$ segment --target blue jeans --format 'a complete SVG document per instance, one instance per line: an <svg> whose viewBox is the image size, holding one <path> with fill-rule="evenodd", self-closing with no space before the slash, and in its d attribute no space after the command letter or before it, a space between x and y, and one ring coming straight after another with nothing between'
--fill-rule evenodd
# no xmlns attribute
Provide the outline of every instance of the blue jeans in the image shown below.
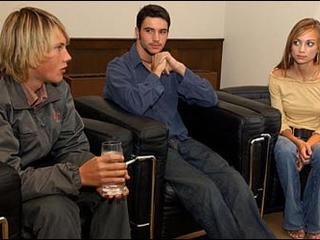
<svg viewBox="0 0 320 240"><path fill-rule="evenodd" d="M274 237L260 217L256 203L248 186L240 173L233 168L221 157L206 146L195 140L191 139L185 141L176 143L175 146L169 148L165 177L171 184L184 207L191 213L194 218L206 231L210 238L239 239L269 239Z"/></svg>
<svg viewBox="0 0 320 240"><path fill-rule="evenodd" d="M287 230L294 230L303 229L309 233L320 233L320 154L320 144L318 143L312 146L311 170L308 176L308 179L304 191L302 201L301 198L301 191L300 176L296 166L297 152L297 148L295 144L287 138L280 135L275 146L275 157L276 165L280 181L285 197L285 206L284 213L283 228Z"/></svg>

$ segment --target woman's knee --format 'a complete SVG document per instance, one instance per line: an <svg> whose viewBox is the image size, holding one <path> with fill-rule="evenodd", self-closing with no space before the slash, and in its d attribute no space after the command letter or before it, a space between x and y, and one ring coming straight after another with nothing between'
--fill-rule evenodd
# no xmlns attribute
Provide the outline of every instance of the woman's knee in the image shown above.
<svg viewBox="0 0 320 240"><path fill-rule="evenodd" d="M274 148L275 154L278 155L296 154L297 148L295 144L290 140L287 138L283 136L279 136Z"/></svg>
<svg viewBox="0 0 320 240"><path fill-rule="evenodd" d="M295 144L292 141L285 137L281 136L279 136L274 149L275 159L278 166L288 165L289 164L293 166L295 166L295 164L297 156L297 148Z"/></svg>

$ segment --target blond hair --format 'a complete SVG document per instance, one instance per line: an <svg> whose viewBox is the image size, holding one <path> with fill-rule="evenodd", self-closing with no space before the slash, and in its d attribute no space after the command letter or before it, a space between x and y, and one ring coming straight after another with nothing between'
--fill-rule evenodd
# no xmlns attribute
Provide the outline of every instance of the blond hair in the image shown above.
<svg viewBox="0 0 320 240"><path fill-rule="evenodd" d="M69 37L62 23L53 15L43 10L31 7L26 7L16 11L12 12L5 20L0 36L0 71L13 77L16 81L21 82L25 81L28 77L28 68L37 68L52 48L53 30L54 28L58 28L66 38L67 42L69 42Z"/></svg>

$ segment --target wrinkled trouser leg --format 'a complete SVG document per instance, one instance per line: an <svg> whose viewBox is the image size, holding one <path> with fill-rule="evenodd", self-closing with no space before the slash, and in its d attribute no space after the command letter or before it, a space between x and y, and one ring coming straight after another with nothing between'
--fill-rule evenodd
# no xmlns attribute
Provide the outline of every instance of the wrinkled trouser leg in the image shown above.
<svg viewBox="0 0 320 240"><path fill-rule="evenodd" d="M81 192L78 201L74 201L65 196L59 195L53 195L35 199L28 201L23 204L23 209L24 237L29 239L30 235L42 239L70 239L79 239L86 234L82 232L81 225L81 218L86 218L85 222L89 223L89 236L94 239L103 238L105 239L110 238L114 239L118 238L130 238L130 231L126 199L107 201L94 192Z"/></svg>
<svg viewBox="0 0 320 240"><path fill-rule="evenodd" d="M131 238L128 210L127 206L127 202L125 198L121 199L108 200L100 201L99 205L93 210L93 214L90 226L90 239L127 239ZM96 193L95 196L99 197Z"/></svg>
<svg viewBox="0 0 320 240"><path fill-rule="evenodd" d="M52 239L81 239L81 224L80 220L79 209L76 203L67 197L60 195L51 195L43 197L30 200L23 203L23 226L22 237L25 238Z"/></svg>
<svg viewBox="0 0 320 240"><path fill-rule="evenodd" d="M270 232L260 218L256 203L246 183L239 173L228 165L226 161L207 147L194 140L189 140L179 144L179 153L173 149L169 149L169 155L166 170L166 180L170 181L178 196L182 203L193 216L196 220L206 231L210 238L274 238L273 234Z"/></svg>

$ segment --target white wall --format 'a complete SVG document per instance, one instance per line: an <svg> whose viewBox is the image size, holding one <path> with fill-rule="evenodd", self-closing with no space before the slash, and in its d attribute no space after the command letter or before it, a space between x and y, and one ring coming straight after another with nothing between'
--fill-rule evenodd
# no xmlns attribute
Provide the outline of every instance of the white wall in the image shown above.
<svg viewBox="0 0 320 240"><path fill-rule="evenodd" d="M0 1L0 29L4 20L10 12L24 6L31 6L43 8L57 16L65 25L71 37L114 38L133 38L136 18L137 13L144 5L152 3L158 4L166 8L170 15L172 22L170 33L170 38L224 38L224 25L225 2L195 1L77 1Z"/></svg>
<svg viewBox="0 0 320 240"><path fill-rule="evenodd" d="M242 85L266 85L268 82L268 76L272 68L280 62L283 52L288 34L295 23L305 17L314 17L320 19L320 3L315 1L264 1L260 2L227 2L226 7L225 36L223 57L222 76L221 87L237 86Z"/></svg>
<svg viewBox="0 0 320 240"><path fill-rule="evenodd" d="M40 7L51 12L60 18L65 25L71 37L114 38L132 38L136 15L140 8L146 4L153 3L164 6L170 13L172 20L170 31L170 38L225 38L223 53L221 87L244 85L263 85L267 84L268 75L272 68L280 61L287 36L290 30L297 21L305 17L313 17L320 18L320 2L314 1L264 1L260 2L238 1L120 1L80 1L76 2L66 1L1 1L0 6L0 27L8 14L14 10L23 6L31 6Z"/></svg>

